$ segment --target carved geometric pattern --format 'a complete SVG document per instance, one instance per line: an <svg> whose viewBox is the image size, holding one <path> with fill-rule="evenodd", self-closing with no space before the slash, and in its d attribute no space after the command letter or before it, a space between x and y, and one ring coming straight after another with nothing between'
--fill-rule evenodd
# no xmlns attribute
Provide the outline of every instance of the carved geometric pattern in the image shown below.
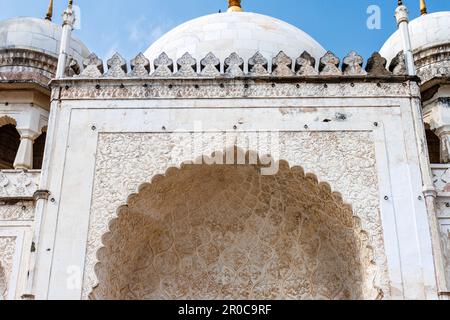
<svg viewBox="0 0 450 320"><path fill-rule="evenodd" d="M268 66L268 60L259 52L258 51L255 55L250 58L248 62L249 66L249 74L252 76L262 76L269 75L267 68Z"/></svg>
<svg viewBox="0 0 450 320"><path fill-rule="evenodd" d="M433 181L437 191L441 193L450 193L450 169L446 168L439 169L435 168L432 170L433 176Z"/></svg>
<svg viewBox="0 0 450 320"><path fill-rule="evenodd" d="M32 197L34 193L37 189L40 176L40 172L11 171L0 171L0 197Z"/></svg>
<svg viewBox="0 0 450 320"><path fill-rule="evenodd" d="M0 203L0 221L34 221L34 213L35 209L34 207L34 203L30 201L24 202L19 202L13 205L3 204L2 206Z"/></svg>
<svg viewBox="0 0 450 320"><path fill-rule="evenodd" d="M100 77L103 75L104 71L103 65L103 61L97 57L96 53L91 53L83 62L84 69L80 76L83 77L95 78Z"/></svg>
<svg viewBox="0 0 450 320"><path fill-rule="evenodd" d="M389 286L381 223L379 213L378 187L374 146L372 133L366 132L293 132L291 133L280 133L280 146L279 157L289 162L291 166L300 165L308 172L314 172L320 181L327 181L333 190L341 191L345 202L353 205L355 215L361 219L361 228L367 231L367 236L373 249L373 260L375 264L370 263L363 271L362 293L367 300L381 297L380 290L384 291L385 297L389 297ZM90 222L83 288L83 298L86 299L98 282L94 267L98 263L96 254L102 246L102 237L108 230L108 223L117 217L117 209L125 204L129 195L137 192L144 181L155 181L159 174L163 174L169 167L175 167L187 160L198 156L197 152L190 157L186 157L184 145L193 138L193 134L139 134L125 133L123 134L100 134L99 139ZM209 154L217 150L222 150L225 133L204 134L204 144L200 154ZM237 145L245 148L246 133L236 134ZM118 174L116 163L123 163L123 167ZM270 150L260 150L261 154L271 153ZM137 149L142 156L136 160ZM326 153L320 152L327 149Z"/></svg>
<svg viewBox="0 0 450 320"><path fill-rule="evenodd" d="M126 77L127 71L127 62L120 54L116 53L107 61L108 68L108 72L104 75L107 77L119 78Z"/></svg>
<svg viewBox="0 0 450 320"><path fill-rule="evenodd" d="M213 165L186 165L180 170L174 169L151 184L142 186L138 195L131 197L127 206L121 209L118 218L110 224L110 233L105 236L105 249L99 252L100 261L96 269L101 283L92 296L98 299L184 299L331 299L362 299L362 270L372 263L371 249L367 247L367 237L360 228L359 219L354 219L351 207L344 204L340 195L332 192L328 184L318 182L314 175L307 174L299 167L291 169L284 161L275 176L260 176L259 166Z"/></svg>
<svg viewBox="0 0 450 320"><path fill-rule="evenodd" d="M304 51L299 58L296 59L296 67L297 75L301 76L318 75L318 71L315 68L316 61L314 57L313 57L306 51Z"/></svg>
<svg viewBox="0 0 450 320"><path fill-rule="evenodd" d="M342 75L341 71L338 67L340 63L340 59L333 54L333 53L329 51L320 59L320 63L319 68L320 75Z"/></svg>
<svg viewBox="0 0 450 320"><path fill-rule="evenodd" d="M162 52L159 56L159 57L154 60L154 64L155 70L152 76L159 77L168 77L173 75L173 60L168 57L166 53Z"/></svg>
<svg viewBox="0 0 450 320"><path fill-rule="evenodd" d="M272 75L274 76L278 76L282 77L287 76L292 76L295 74L292 70L292 59L288 56L282 51L278 53L278 55L272 60L273 68Z"/></svg>
<svg viewBox="0 0 450 320"><path fill-rule="evenodd" d="M228 76L233 77L237 77L244 76L243 68L244 62L244 61L241 57L236 54L238 53L232 53L230 56L225 59L225 70L226 68L225 74Z"/></svg>
<svg viewBox="0 0 450 320"><path fill-rule="evenodd" d="M220 61L214 54L210 52L200 61L201 67L202 67L201 74L203 76L211 77L215 77L220 75Z"/></svg>
<svg viewBox="0 0 450 320"><path fill-rule="evenodd" d="M386 69L387 60L381 56L378 52L374 52L367 62L366 69L367 73L372 76L388 76L393 74Z"/></svg>
<svg viewBox="0 0 450 320"><path fill-rule="evenodd" d="M197 69L197 62L189 53L185 53L182 57L177 60L178 72L174 75L181 77L193 77L197 76L196 67Z"/></svg>
<svg viewBox="0 0 450 320"><path fill-rule="evenodd" d="M150 61L141 53L140 53L133 59L132 59L130 63L131 67L131 71L130 76L137 77L145 77L149 76L150 70Z"/></svg>
<svg viewBox="0 0 450 320"><path fill-rule="evenodd" d="M152 78L153 84L150 88L142 85L148 81L128 86L126 92L115 85L104 82L100 91L88 83L70 87L61 91L61 98L68 100L116 99L118 98L126 100L155 98L177 98L181 96L185 99L210 98L248 98L303 97L348 97L369 96L374 97L385 96L408 97L412 94L409 88L402 85L403 79L380 86L376 83L364 82L357 82L352 85L344 80L340 83L329 83L325 93L323 89L323 84L311 82L306 82L299 87L294 83L279 83L275 86L269 81L246 87L246 80L239 80L223 83L219 79L215 81L199 79L195 80L189 80L188 85L185 79L172 78L169 83L167 78L160 82ZM177 90L171 90L168 84L177 85ZM420 92L416 89L413 96L420 97ZM223 90L223 86L228 90ZM193 87L197 84L198 88Z"/></svg>
<svg viewBox="0 0 450 320"><path fill-rule="evenodd" d="M0 300L6 300L8 296L8 290L9 282L12 273L13 259L16 243L16 237L0 237Z"/></svg>
<svg viewBox="0 0 450 320"><path fill-rule="evenodd" d="M344 75L367 75L367 72L362 68L363 62L364 64L364 59L354 51L352 51L344 58L342 67L343 69Z"/></svg>

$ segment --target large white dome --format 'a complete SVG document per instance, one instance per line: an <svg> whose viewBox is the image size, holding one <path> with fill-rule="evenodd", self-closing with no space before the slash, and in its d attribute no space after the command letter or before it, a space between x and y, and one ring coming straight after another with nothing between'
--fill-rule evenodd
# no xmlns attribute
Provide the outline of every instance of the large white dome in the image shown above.
<svg viewBox="0 0 450 320"><path fill-rule="evenodd" d="M48 54L57 58L59 54L59 49L62 30L62 27L47 20L29 17L18 17L0 21L0 49L19 48L32 50ZM89 55L89 50L82 42L75 38L72 38L71 45L71 50L70 54L81 64L83 59Z"/></svg>
<svg viewBox="0 0 450 320"><path fill-rule="evenodd" d="M410 30L410 34L413 51L415 53L424 49L444 44L450 44L450 12L446 12L440 12L423 15L418 18L411 21L409 25ZM403 48L400 32L396 31L386 42L380 51L380 54L387 59L389 63Z"/></svg>
<svg viewBox="0 0 450 320"><path fill-rule="evenodd" d="M174 62L184 54L188 52L199 61L211 52L223 62L231 53L235 52L243 58L246 63L258 50L270 63L272 58L282 51L292 58L297 58L305 50L318 60L326 53L325 49L309 35L296 27L280 20L265 15L243 12L228 12L209 15L186 22L170 31L150 46L144 55L152 61L164 51Z"/></svg>

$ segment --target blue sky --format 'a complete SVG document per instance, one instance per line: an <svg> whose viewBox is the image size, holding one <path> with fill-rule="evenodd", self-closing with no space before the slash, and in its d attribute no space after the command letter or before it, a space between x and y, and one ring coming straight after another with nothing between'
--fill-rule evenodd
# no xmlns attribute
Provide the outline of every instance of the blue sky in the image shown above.
<svg viewBox="0 0 450 320"><path fill-rule="evenodd" d="M181 23L199 16L226 10L227 0L74 0L81 10L81 28L75 31L76 36L82 40L89 48L105 60L117 51L128 59L145 50L154 41L167 31ZM269 15L287 21L308 33L326 48L343 58L350 50L355 50L367 59L373 51L379 50L383 43L397 29L393 14L398 0L242 0L244 10ZM21 16L45 17L48 0L0 0L0 19ZM371 5L378 5L381 10L381 29L369 30L366 23L368 18L367 9ZM450 11L450 0L427 0L429 12ZM55 0L54 22L60 23L62 12L67 2L66 0ZM411 18L419 17L419 0L404 0L410 11Z"/></svg>

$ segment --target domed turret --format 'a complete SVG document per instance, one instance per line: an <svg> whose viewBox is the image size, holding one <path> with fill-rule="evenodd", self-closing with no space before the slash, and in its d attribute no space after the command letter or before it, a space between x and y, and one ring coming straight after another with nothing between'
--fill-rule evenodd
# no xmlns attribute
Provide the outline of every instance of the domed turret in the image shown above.
<svg viewBox="0 0 450 320"><path fill-rule="evenodd" d="M409 22L409 29L414 59L418 73L424 83L433 78L449 71L450 66L450 12L439 12L426 14L426 10L422 10L422 16ZM403 45L401 35L398 30L388 39L380 50L380 54L388 60L388 65L399 52L403 50Z"/></svg>

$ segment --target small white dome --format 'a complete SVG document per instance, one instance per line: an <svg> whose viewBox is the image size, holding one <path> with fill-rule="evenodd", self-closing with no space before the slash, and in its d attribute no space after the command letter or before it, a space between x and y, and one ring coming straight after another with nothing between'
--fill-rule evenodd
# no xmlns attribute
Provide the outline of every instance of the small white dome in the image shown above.
<svg viewBox="0 0 450 320"><path fill-rule="evenodd" d="M152 61L164 51L174 62L188 51L198 62L211 52L222 61L234 51L247 62L258 50L271 64L271 59L277 55L280 51L284 51L287 55L294 59L298 57L305 50L318 61L327 51L309 35L296 27L285 22L265 15L245 12L229 12L204 16L187 22L171 30L150 46L144 55Z"/></svg>
<svg viewBox="0 0 450 320"><path fill-rule="evenodd" d="M48 54L57 58L59 54L59 50L62 27L47 20L29 17L18 17L0 21L0 49L17 48L34 50ZM71 43L71 50L70 54L81 64L83 59L89 55L89 49L80 41L73 37Z"/></svg>
<svg viewBox="0 0 450 320"><path fill-rule="evenodd" d="M409 24L411 41L413 50L414 53L430 47L450 43L450 12L440 12L423 15L416 19L412 20ZM380 54L387 59L388 63L403 49L402 39L399 31L397 30L386 42L380 51Z"/></svg>

